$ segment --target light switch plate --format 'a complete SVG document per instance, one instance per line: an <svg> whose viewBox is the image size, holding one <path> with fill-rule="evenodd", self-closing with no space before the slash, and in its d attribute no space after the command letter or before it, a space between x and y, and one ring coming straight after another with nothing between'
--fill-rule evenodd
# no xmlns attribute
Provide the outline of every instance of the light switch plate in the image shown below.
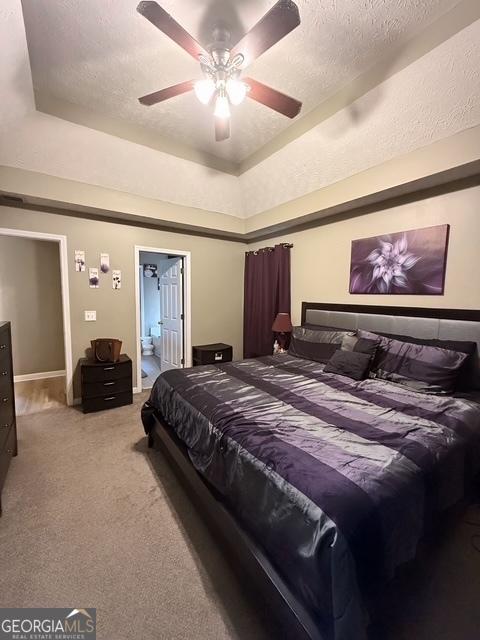
<svg viewBox="0 0 480 640"><path fill-rule="evenodd" d="M85 310L84 313L85 321L96 321L96 310Z"/></svg>

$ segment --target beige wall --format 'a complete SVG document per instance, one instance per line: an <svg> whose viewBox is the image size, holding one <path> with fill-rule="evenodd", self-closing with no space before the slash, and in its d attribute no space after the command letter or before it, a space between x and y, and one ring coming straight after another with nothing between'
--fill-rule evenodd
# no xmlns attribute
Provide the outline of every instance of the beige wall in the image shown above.
<svg viewBox="0 0 480 640"><path fill-rule="evenodd" d="M287 234L248 246L253 249L282 241L291 241L294 245L292 252L292 318L295 323L300 323L301 301L452 308L480 309L480 262L479 258L480 236L480 186L467 189L331 223L300 232ZM355 239L444 223L450 224L450 237L446 276L445 292L444 296L380 295L350 295L348 291L351 241Z"/></svg>
<svg viewBox="0 0 480 640"><path fill-rule="evenodd" d="M58 243L0 235L0 319L12 321L12 333L14 368L15 375L21 375L65 369L60 274L59 247Z"/></svg>
<svg viewBox="0 0 480 640"><path fill-rule="evenodd" d="M192 261L192 344L223 342L233 345L235 357L240 357L242 349L243 258L245 248L243 244L103 222L93 221L51 214L26 211L0 206L0 227L24 229L66 235L68 244L73 361L75 365L93 337L118 337L124 341L123 350L135 360L136 351L135 336L134 255L134 245L140 245L171 250L182 250L191 251ZM100 276L100 289L90 289L88 285L88 272L78 274L74 269L74 249L85 249L87 266L99 266L99 252L109 252L111 268L122 269L122 290L114 291L111 285L111 274ZM84 322L83 311L91 309L97 310L97 322ZM78 380L74 391L78 397Z"/></svg>
<svg viewBox="0 0 480 640"><path fill-rule="evenodd" d="M280 241L294 242L292 253L292 312L294 323L300 322L301 301L346 302L387 305L480 308L480 262L477 257L480 234L480 186L325 224L309 230L288 234L247 246L251 249ZM192 344L222 341L234 345L234 357L241 358L242 346L243 281L243 255L246 248L244 244L122 225L0 207L0 226L63 234L67 236L68 243L73 355L74 363L82 356L92 337L119 336L124 342L124 350L135 358L134 244L169 249L192 251ZM445 291L444 296L387 296L349 295L348 290L351 240L358 238L449 222L451 228ZM101 287L97 290L88 289L87 273L75 273L72 254L76 248L87 251L87 266L98 265L100 251L110 252L111 268L121 268L123 277L122 291L112 291L110 276L101 275ZM97 323L86 323L83 319L84 309L97 309Z"/></svg>

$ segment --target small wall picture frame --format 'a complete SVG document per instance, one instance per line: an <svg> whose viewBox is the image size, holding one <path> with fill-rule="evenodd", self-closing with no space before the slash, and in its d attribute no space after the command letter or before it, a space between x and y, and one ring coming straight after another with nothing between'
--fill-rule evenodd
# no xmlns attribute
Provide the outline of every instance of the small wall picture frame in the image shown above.
<svg viewBox="0 0 480 640"><path fill-rule="evenodd" d="M99 287L99 272L98 268L89 268L89 287L93 289L98 289Z"/></svg>
<svg viewBox="0 0 480 640"><path fill-rule="evenodd" d="M109 254L107 253L101 253L100 256L100 271L105 274L107 274L110 270L110 261Z"/></svg>
<svg viewBox="0 0 480 640"><path fill-rule="evenodd" d="M85 255L85 251L83 250L75 250L74 252L75 270L77 272L85 272L86 268Z"/></svg>
<svg viewBox="0 0 480 640"><path fill-rule="evenodd" d="M112 289L117 290L121 289L122 285L122 277L121 270L112 269Z"/></svg>

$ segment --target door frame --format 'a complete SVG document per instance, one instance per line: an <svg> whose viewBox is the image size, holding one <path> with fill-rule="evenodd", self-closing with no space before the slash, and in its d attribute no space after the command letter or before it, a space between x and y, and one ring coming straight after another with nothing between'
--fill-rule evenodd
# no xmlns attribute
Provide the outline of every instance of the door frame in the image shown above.
<svg viewBox="0 0 480 640"><path fill-rule="evenodd" d="M192 366L191 312L191 252L189 251L152 247L139 245L134 245L135 301L136 333L136 385L133 392L142 392L141 361L141 347L140 343L141 333L140 287L140 252L146 252L164 254L174 257L179 257L183 258L183 286L184 342L184 367L188 367Z"/></svg>
<svg viewBox="0 0 480 640"><path fill-rule="evenodd" d="M73 396L73 375L72 352L71 325L68 262L68 249L67 238L65 235L61 235L7 228L0 228L0 235L5 236L26 238L35 240L56 242L59 246L62 306L63 332L65 363L66 391L66 396L67 406L72 406L74 401Z"/></svg>

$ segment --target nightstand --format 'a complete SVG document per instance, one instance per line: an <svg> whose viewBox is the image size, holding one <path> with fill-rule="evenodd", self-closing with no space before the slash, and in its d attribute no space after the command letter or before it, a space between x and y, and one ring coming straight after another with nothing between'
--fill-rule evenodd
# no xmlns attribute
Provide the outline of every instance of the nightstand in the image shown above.
<svg viewBox="0 0 480 640"><path fill-rule="evenodd" d="M132 361L126 354L122 354L116 363L102 363L85 358L80 360L81 378L82 408L84 413L98 411L126 405L133 403L132 378Z"/></svg>
<svg viewBox="0 0 480 640"><path fill-rule="evenodd" d="M202 345L193 347L193 366L205 365L210 364L215 364L223 362L231 362L232 360L233 351L232 346L222 343L216 343L214 344Z"/></svg>

